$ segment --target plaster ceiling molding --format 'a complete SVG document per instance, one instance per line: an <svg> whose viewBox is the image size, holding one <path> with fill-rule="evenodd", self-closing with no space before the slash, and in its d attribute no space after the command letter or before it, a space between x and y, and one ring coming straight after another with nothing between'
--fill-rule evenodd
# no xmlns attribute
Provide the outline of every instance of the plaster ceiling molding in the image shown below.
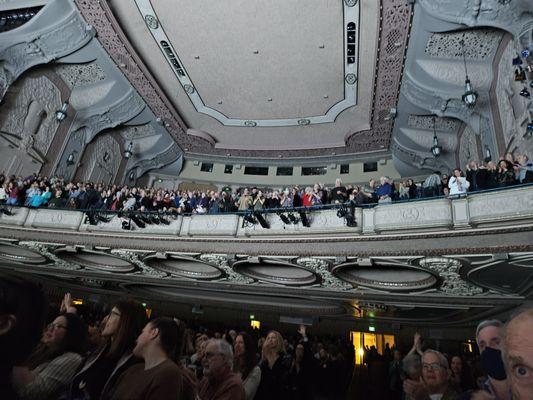
<svg viewBox="0 0 533 400"><path fill-rule="evenodd" d="M530 0L514 0L510 1L494 0L417 0L423 9L431 15L436 18L444 21L472 27L476 26L485 27L489 26L505 30L517 37L527 27L531 20L531 4Z"/></svg>
<svg viewBox="0 0 533 400"><path fill-rule="evenodd" d="M297 264L305 267L314 271L321 276L321 283L322 287L331 289L344 291L353 289L353 286L349 283L342 280L337 277L330 272L330 263L323 259L311 257L301 257L296 260ZM320 225L327 225L321 221L315 221Z"/></svg>
<svg viewBox="0 0 533 400"><path fill-rule="evenodd" d="M501 30L490 28L479 28L475 29L431 34L426 45L425 53L433 57L439 58L456 59L462 60L463 56L463 48L460 41L464 41L464 54L467 60L485 60L495 52L504 34Z"/></svg>
<svg viewBox="0 0 533 400"><path fill-rule="evenodd" d="M169 147L155 155L153 154L147 155L142 159L137 162L130 167L129 166L129 170L136 169L136 174L138 178L150 170L163 167L172 163L179 159L183 154L180 148L176 143L172 143Z"/></svg>
<svg viewBox="0 0 533 400"><path fill-rule="evenodd" d="M462 262L456 259L441 257L426 257L417 261L419 266L435 273L442 279L442 283L440 287L440 291L453 296L474 296L483 293L483 289L468 282L464 281L460 274L460 271L463 266Z"/></svg>
<svg viewBox="0 0 533 400"><path fill-rule="evenodd" d="M336 315L344 314L346 310L337 304L323 301L316 301L304 298L275 295L266 296L262 294L246 293L240 293L210 290L211 291L204 291L179 287L172 287L160 285L127 284L123 286L131 292L140 297L189 304L198 304L206 306L225 307L235 309L259 311L280 312L295 314L299 316Z"/></svg>
<svg viewBox="0 0 533 400"><path fill-rule="evenodd" d="M423 151L421 152L430 152L433 144L433 139L434 135L432 130L423 130L404 128L400 128L400 133ZM437 131L436 133L440 146L442 146L443 153L454 153L458 145L458 138L456 134L448 133L440 133Z"/></svg>
<svg viewBox="0 0 533 400"><path fill-rule="evenodd" d="M459 160L461 168L471 161L481 161L481 158L478 152L477 145L476 137L475 133L469 126L465 125L462 133L460 137L459 146Z"/></svg>
<svg viewBox="0 0 533 400"><path fill-rule="evenodd" d="M461 121L454 118L428 116L426 115L417 115L409 114L407 123L409 128L433 130L434 125L437 132L451 132L456 133L461 125Z"/></svg>
<svg viewBox="0 0 533 400"><path fill-rule="evenodd" d="M105 272L122 273L128 273L136 271L136 267L132 262L104 252L88 250L83 250L79 249L75 250L65 249L58 249L55 253L59 258L68 263L74 263L91 270L96 270Z"/></svg>
<svg viewBox="0 0 533 400"><path fill-rule="evenodd" d="M139 139L152 136L159 136L152 124L143 124L145 125L132 126L120 127L115 130L122 135L125 140L130 140Z"/></svg>
<svg viewBox="0 0 533 400"><path fill-rule="evenodd" d="M155 269L169 274L175 276L192 279L205 280L212 280L222 278L224 274L219 268L214 265L199 260L192 257L188 257L173 255L168 255L164 258L160 257L149 257L144 260L145 264Z"/></svg>
<svg viewBox="0 0 533 400"><path fill-rule="evenodd" d="M92 148L92 153L84 168L84 176L83 180L86 182L112 182L118 171L121 162L122 156L118 142L109 134L105 134L96 138L94 145Z"/></svg>
<svg viewBox="0 0 533 400"><path fill-rule="evenodd" d="M45 7L32 19L32 23L24 25L15 30L1 33L3 39L0 45L0 57L3 61L0 70L0 98L4 96L10 84L14 82L24 72L32 67L43 64L70 54L81 48L91 41L94 36L95 32L91 27L87 25L79 13L73 12L73 6L68 0L56 0ZM47 23L43 21L52 21L55 23Z"/></svg>
<svg viewBox="0 0 533 400"><path fill-rule="evenodd" d="M77 110L83 110L101 102L110 94L115 86L116 82L112 81L107 81L87 87L76 86L71 93L69 100L72 106Z"/></svg>
<svg viewBox="0 0 533 400"><path fill-rule="evenodd" d="M380 290L393 292L402 291L416 291L425 290L434 286L437 282L436 277L431 273L406 265L388 265L385 263L375 263L371 266L361 266L356 262L349 262L335 267L334 272L337 277L354 285Z"/></svg>
<svg viewBox="0 0 533 400"><path fill-rule="evenodd" d="M19 263L36 265L39 264L45 264L49 262L49 260L37 251L22 247L10 244L4 243L0 243L0 260L7 262L15 262Z"/></svg>
<svg viewBox="0 0 533 400"><path fill-rule="evenodd" d="M517 41L511 40L508 44L502 55L497 68L498 73L495 92L498 106L499 116L501 121L504 144L506 147L511 143L519 149L526 154L531 155L533 150L533 142L524 137L525 129L520 127L521 116L522 110L515 106L518 104L512 99L523 99L518 94L524 86L522 82L514 82L513 78L515 66L512 65L512 60L520 50Z"/></svg>
<svg viewBox="0 0 533 400"><path fill-rule="evenodd" d="M465 80L465 71L463 63L451 61L424 59L419 59L416 62L426 74L436 81L444 82L448 84L463 87ZM471 81L476 89L489 89L492 82L492 72L489 65L481 64L473 64L468 66L468 74Z"/></svg>
<svg viewBox="0 0 533 400"><path fill-rule="evenodd" d="M522 254L512 255L509 262L512 266L513 265L525 268L533 268L533 254L531 253L525 253L527 254Z"/></svg>
<svg viewBox="0 0 533 400"><path fill-rule="evenodd" d="M341 0L334 3L317 0L307 1L304 8L299 2L251 3L234 0L218 3L203 1L193 3L164 0L152 4L149 0L135 0L136 6L146 23L153 38L197 112L209 115L225 126L294 126L333 122L341 112L356 104L359 37L359 1L350 6ZM305 68L305 59L312 60L312 68ZM198 31L196 27L202 25L211 28ZM349 24L354 24L349 34L345 33ZM313 29L307 29L306 25L312 23ZM348 37L353 38L353 43L348 43ZM327 100L322 96L328 92ZM219 18L225 14L229 18Z"/></svg>
<svg viewBox="0 0 533 400"><path fill-rule="evenodd" d="M237 272L251 278L262 282L278 284L288 286L307 286L319 282L319 277L312 271L297 264L278 260L258 258L260 259L246 259L237 261L232 264L232 268Z"/></svg>
<svg viewBox="0 0 533 400"><path fill-rule="evenodd" d="M104 2L88 2L76 0L78 7L87 20L96 27L101 43L145 100L155 115L169 123L169 132L185 151L196 155L207 154L225 157L229 148L233 158L248 157L275 158L281 153L283 157L310 157L334 153L339 155L382 150L388 148L392 122L370 121L371 109L388 110L395 105L401 77L404 54L410 26L412 6L401 0L387 0L378 5L374 0L361 2L361 17L370 23L368 27L360 31L361 61L358 69L366 75L375 74L376 93L386 92L373 100L371 95L374 79L357 81L362 91L369 94L359 97L362 103L343 112L332 125L303 125L309 119L304 117L300 124L281 130L275 127L264 127L259 131L257 126L244 126L238 130L225 127L211 118L196 112L185 92L184 86L170 85L177 78L167 62L157 62L151 69L162 87L154 79L123 33L122 28L126 31L135 48L148 64L164 59L161 49L146 45L153 29L160 30L162 23L156 16L143 20L133 0L108 4ZM187 119L190 128L205 131L217 139L217 146L213 149L206 140L184 134L183 125L176 109ZM182 60L184 65L200 65L214 54L194 54L192 59ZM221 23L219 14L205 30L193 29L195 35L213 36L211 27ZM347 136L346 147L332 147L331 143L337 143L331 135L339 134L338 143L342 146L346 132L362 132L355 137ZM209 97L202 94L202 99L219 108L229 104L223 99L204 100ZM266 107L262 107L261 111L276 104L276 99L272 96L265 98ZM253 62L253 56L266 56L260 49L251 50L249 56ZM373 65L377 46L381 54L378 68ZM321 92L322 101L332 101L335 97ZM266 139L270 145L278 142L277 149L265 148ZM192 46L195 42L179 41L179 46ZM317 50L328 51L329 45L324 41L324 49L320 43ZM262 117L260 115L246 120L253 122ZM302 48L306 49L313 44L309 40ZM188 70L193 83L197 78ZM281 8L295 6L285 2ZM383 39L376 45L380 31ZM387 41L392 54L386 53ZM157 7L164 7L166 3L157 3ZM181 54L181 49L176 45L175 51ZM217 81L213 88L225 83ZM267 77L268 82L276 81L271 77ZM230 93L239 92L232 87ZM172 2L172 12L177 6ZM184 12L177 17L188 16ZM301 144L307 144L307 148L302 148ZM389 34L393 30L401 32ZM293 143L301 143L298 148ZM197 88L191 85L190 91ZM161 87L166 90L167 98ZM201 24L205 26L205 18Z"/></svg>
<svg viewBox="0 0 533 400"><path fill-rule="evenodd" d="M107 79L105 73L96 61L84 64L59 64L54 67L54 71L59 75L68 86L72 89L76 87L90 85Z"/></svg>
<svg viewBox="0 0 533 400"><path fill-rule="evenodd" d="M47 77L32 75L22 79L16 92L12 107L3 110L2 114L2 123L0 131L16 137L20 149L24 151L34 149L38 151L41 155L45 155L48 151L59 125L55 117L55 111L61 107L61 92Z"/></svg>

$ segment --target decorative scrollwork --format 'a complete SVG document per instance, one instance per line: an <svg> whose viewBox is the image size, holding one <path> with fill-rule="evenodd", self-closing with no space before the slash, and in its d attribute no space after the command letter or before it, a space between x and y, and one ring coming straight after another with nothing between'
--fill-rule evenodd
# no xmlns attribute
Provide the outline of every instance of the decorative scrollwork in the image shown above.
<svg viewBox="0 0 533 400"><path fill-rule="evenodd" d="M426 257L419 261L420 266L427 268L437 273L443 280L440 290L441 291L451 295L460 296L473 296L482 293L483 289L466 282L461 279L459 271L463 264L459 260L442 257Z"/></svg>
<svg viewBox="0 0 533 400"><path fill-rule="evenodd" d="M325 260L317 258L309 257L302 257L297 259L296 263L302 266L312 270L319 275L322 279L322 286L333 289L340 290L349 290L354 289L352 285L332 275L328 268L328 264Z"/></svg>
<svg viewBox="0 0 533 400"><path fill-rule="evenodd" d="M222 270L223 270L226 275L226 279L232 282L243 284L249 284L254 282L254 279L239 274L230 267L228 261L227 257L223 255L213 254L203 254L198 258L205 262L215 265Z"/></svg>

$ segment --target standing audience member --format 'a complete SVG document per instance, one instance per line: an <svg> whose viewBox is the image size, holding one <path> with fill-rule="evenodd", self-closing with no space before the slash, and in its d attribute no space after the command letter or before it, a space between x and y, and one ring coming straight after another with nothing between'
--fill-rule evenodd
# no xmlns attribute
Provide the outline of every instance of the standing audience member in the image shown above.
<svg viewBox="0 0 533 400"><path fill-rule="evenodd" d="M529 308L519 313L510 319L505 326L503 346L504 361L510 383L513 399L522 400L533 400L533 308Z"/></svg>
<svg viewBox="0 0 533 400"><path fill-rule="evenodd" d="M500 160L498 164L498 168L496 174L496 187L503 187L510 186L515 184L515 174L512 165L509 161L505 160Z"/></svg>
<svg viewBox="0 0 533 400"><path fill-rule="evenodd" d="M179 335L178 326L172 318L161 317L148 322L137 339L137 343L133 351L134 356L144 359L144 363L138 363L133 365L121 374L111 392L111 399L116 400L178 400L182 400L183 380L181 370L172 360L181 344L178 343Z"/></svg>
<svg viewBox="0 0 533 400"><path fill-rule="evenodd" d="M204 377L199 385L198 396L200 400L245 400L245 393L242 382L239 376L232 372L233 364L233 352L229 343L221 339L210 339L207 344L206 348L206 352L203 363L204 367Z"/></svg>
<svg viewBox="0 0 533 400"><path fill-rule="evenodd" d="M12 376L13 386L21 399L57 399L66 391L85 354L87 339L87 328L78 315L70 313L66 313L55 318L44 333L40 344L30 357L25 367L14 367Z"/></svg>
<svg viewBox="0 0 533 400"><path fill-rule="evenodd" d="M145 325L147 320L145 311L140 303L132 299L123 299L114 304L101 332L104 342L97 350L88 357L80 371L75 376L71 386L69 399L88 398L93 399L108 398L110 389L120 374L133 365L143 361L133 355L133 350L136 344L136 340Z"/></svg>
<svg viewBox="0 0 533 400"><path fill-rule="evenodd" d="M285 362L284 356L285 354L285 348L283 338L279 332L275 331L270 331L267 336L262 347L262 359L260 364L261 372L261 381L254 400L283 400L287 399L286 389L289 369Z"/></svg>
<svg viewBox="0 0 533 400"><path fill-rule="evenodd" d="M449 178L448 186L450 190L449 194L450 196L457 195L462 195L466 194L469 187L470 187L470 183L463 175L461 170L457 168L453 172L453 176Z"/></svg>
<svg viewBox="0 0 533 400"><path fill-rule="evenodd" d="M257 391L257 389L261 380L261 370L258 365L257 357L254 351L254 343L251 337L246 332L242 332L235 337L234 348L234 364L233 369L235 373L239 375L243 383L246 400L253 400Z"/></svg>

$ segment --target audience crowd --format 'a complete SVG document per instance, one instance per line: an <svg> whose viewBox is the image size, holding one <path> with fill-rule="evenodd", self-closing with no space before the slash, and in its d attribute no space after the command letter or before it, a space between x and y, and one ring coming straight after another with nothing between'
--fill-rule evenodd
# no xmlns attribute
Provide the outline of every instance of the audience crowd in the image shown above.
<svg viewBox="0 0 533 400"><path fill-rule="evenodd" d="M3 399L124 399L277 400L290 399L331 400L353 398L369 399L450 400L473 399L522 400L533 399L533 309L522 309L511 316L505 325L497 319L480 322L475 333L479 355L444 354L428 347L418 332L414 337L412 348L404 356L398 348L387 346L380 355L374 346L365 348L363 366L354 367L355 350L347 340L311 336L303 325L292 335L283 336L273 329L267 333L229 329L214 329L191 325L175 318L160 316L148 320L145 306L132 299L118 300L103 317L86 306L73 307L68 293L60 306L55 308L46 306L47 300L39 287L18 277L3 276L0 282L0 391ZM359 393L352 388L358 383L365 390ZM46 320L52 321L43 329Z"/></svg>
<svg viewBox="0 0 533 400"><path fill-rule="evenodd" d="M279 209L297 207L315 207L330 204L340 204L363 205L438 196L448 196L463 195L469 192L533 182L533 163L524 155L520 154L515 157L509 153L497 163L491 161L487 163L469 162L465 170L455 169L451 176L435 171L422 182L415 183L412 179L406 179L396 182L384 176L377 181L371 178L366 185L344 185L339 178L331 189L319 183L303 188L295 187L276 190L252 188L240 188L233 192L230 188L220 191L195 191L132 187L98 183L68 182L56 177L51 178L35 175L24 178L0 174L0 204L23 206L112 211L143 211L181 213L218 213L244 211L253 211L260 212L266 209Z"/></svg>

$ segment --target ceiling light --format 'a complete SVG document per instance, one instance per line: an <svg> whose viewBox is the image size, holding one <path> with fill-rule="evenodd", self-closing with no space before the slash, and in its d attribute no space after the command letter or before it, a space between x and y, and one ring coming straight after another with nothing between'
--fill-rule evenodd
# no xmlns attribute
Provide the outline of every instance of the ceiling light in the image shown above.
<svg viewBox="0 0 533 400"><path fill-rule="evenodd" d="M462 101L466 104L467 107L472 108L476 105L478 94L474 90L468 75L467 68L465 51L464 50L464 40L461 40L460 44L461 44L463 60L464 64L465 72L465 92L462 97Z"/></svg>
<svg viewBox="0 0 533 400"><path fill-rule="evenodd" d="M130 159L133 154L133 142L130 142L124 153L124 157L126 160Z"/></svg>
<svg viewBox="0 0 533 400"><path fill-rule="evenodd" d="M526 87L524 87L520 92L519 94L524 97L526 98L530 98L530 93Z"/></svg>
<svg viewBox="0 0 533 400"><path fill-rule="evenodd" d="M73 152L71 152L68 156L66 161L67 165L72 165L74 164L74 160L75 156Z"/></svg>
<svg viewBox="0 0 533 400"><path fill-rule="evenodd" d="M68 101L64 101L60 109L55 112L56 121L61 122L66 119L68 115L67 110L68 112L69 103Z"/></svg>
<svg viewBox="0 0 533 400"><path fill-rule="evenodd" d="M431 148L431 152L435 158L440 156L442 151L442 147L439 144L436 132L436 120L434 116L433 119L433 131L434 135L433 140L433 144Z"/></svg>

